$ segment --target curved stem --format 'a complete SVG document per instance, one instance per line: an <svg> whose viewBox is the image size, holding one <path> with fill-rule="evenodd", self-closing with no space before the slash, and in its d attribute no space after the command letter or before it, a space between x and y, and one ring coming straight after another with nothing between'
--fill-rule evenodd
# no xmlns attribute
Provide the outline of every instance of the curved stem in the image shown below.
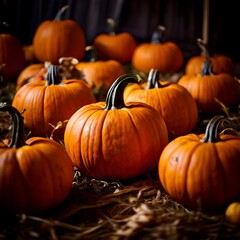
<svg viewBox="0 0 240 240"><path fill-rule="evenodd" d="M201 77L202 76L206 75L210 75L214 74L212 72L212 64L210 60L211 59L207 59L202 65Z"/></svg>
<svg viewBox="0 0 240 240"><path fill-rule="evenodd" d="M206 56L208 59L210 57L209 52L207 46L207 45L202 39L198 38L197 39L197 44L198 46L201 50L201 54L202 56Z"/></svg>
<svg viewBox="0 0 240 240"><path fill-rule="evenodd" d="M65 15L68 9L69 11L69 5L66 5L62 7L57 13L54 19L55 20L60 20L64 19L64 13Z"/></svg>
<svg viewBox="0 0 240 240"><path fill-rule="evenodd" d="M108 33L111 35L115 35L117 30L117 24L112 18L108 18L107 21L108 29Z"/></svg>
<svg viewBox="0 0 240 240"><path fill-rule="evenodd" d="M9 148L18 148L24 145L25 143L25 138L24 123L23 118L19 111L17 109L10 105L5 104L0 106L0 111L4 112L8 112L12 118L13 126L12 132L11 141L8 145Z"/></svg>
<svg viewBox="0 0 240 240"><path fill-rule="evenodd" d="M56 65L50 65L48 68L46 76L46 84L47 86L52 85L56 85L61 83L61 77L58 70L58 66Z"/></svg>
<svg viewBox="0 0 240 240"><path fill-rule="evenodd" d="M208 142L213 143L219 141L220 137L219 136L219 127L223 122L228 121L223 117L225 116L220 115L212 118L207 125L204 137L204 138L200 141L204 143Z"/></svg>
<svg viewBox="0 0 240 240"><path fill-rule="evenodd" d="M105 110L116 109L122 108L126 106L124 102L123 95L124 90L128 83L138 83L143 80L141 78L138 74L133 74L129 73L121 76L114 81L116 82L113 83L108 91L106 98L106 105L104 108Z"/></svg>
<svg viewBox="0 0 240 240"><path fill-rule="evenodd" d="M87 45L85 49L86 51L86 55L89 57L87 57L89 62L94 62L98 60L98 56L96 47L92 45L88 46Z"/></svg>
<svg viewBox="0 0 240 240"><path fill-rule="evenodd" d="M162 86L159 81L159 77L160 75L158 70L156 69L151 69L148 76L147 85L145 89L148 90L154 88L161 88Z"/></svg>
<svg viewBox="0 0 240 240"><path fill-rule="evenodd" d="M164 26L160 25L159 25L155 31L153 33L151 39L151 43L162 43L162 36L166 29Z"/></svg>

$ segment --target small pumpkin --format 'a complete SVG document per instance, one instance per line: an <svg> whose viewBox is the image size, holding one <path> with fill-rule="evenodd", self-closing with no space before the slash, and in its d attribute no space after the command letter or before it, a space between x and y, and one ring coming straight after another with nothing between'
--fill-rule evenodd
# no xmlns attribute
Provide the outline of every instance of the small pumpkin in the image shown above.
<svg viewBox="0 0 240 240"><path fill-rule="evenodd" d="M224 72L229 74L233 76L235 75L235 65L233 61L230 57L223 54L216 54L210 55L209 51L206 44L202 39L197 39L197 43L201 50L201 55L191 57L187 62L185 68L185 73L188 74L197 74L201 73L202 69L202 65L208 58L212 63L212 72L215 74L222 73Z"/></svg>
<svg viewBox="0 0 240 240"><path fill-rule="evenodd" d="M225 211L225 217L227 221L233 224L240 225L240 202L233 202L231 203L227 206L227 207Z"/></svg>
<svg viewBox="0 0 240 240"><path fill-rule="evenodd" d="M227 107L237 107L240 103L240 84L238 80L229 74L225 73L221 73L215 74L212 71L212 62L208 59L203 63L202 70L201 74L195 75L189 74L185 74L179 79L178 84L186 88L191 94L197 103L198 107L201 112L213 114L218 114L223 111L221 105L219 101Z"/></svg>
<svg viewBox="0 0 240 240"><path fill-rule="evenodd" d="M129 103L125 105L123 98L123 91L127 84L131 82L137 82L139 78L136 74L125 74L115 80L108 92L105 102L98 102L94 104L88 104L76 111L68 121L65 132L64 139L66 149L74 165L84 174L90 177L102 179L129 179L146 173L154 169L157 165L160 154L168 142L168 135L166 125L163 119L158 111L149 105L142 103Z"/></svg>
<svg viewBox="0 0 240 240"><path fill-rule="evenodd" d="M167 145L160 156L159 165L159 175L160 181L166 191L177 201L187 207L192 209L209 210L214 210L221 208L240 197L240 184L239 186L240 178L239 170L240 168L240 137L232 134L220 134L220 130L225 128L222 124L226 119L222 116L217 115L210 120L206 128L205 134L190 134L176 138Z"/></svg>
<svg viewBox="0 0 240 240"><path fill-rule="evenodd" d="M50 139L37 137L30 138L25 141L24 125L22 116L17 109L9 105L0 105L0 112L8 112L12 119L12 134L11 141L7 145L0 141L0 206L1 212L12 213L41 213L55 208L66 199L71 190L73 178L73 167L70 159L64 148L58 143Z"/></svg>
<svg viewBox="0 0 240 240"><path fill-rule="evenodd" d="M125 102L132 101L138 102L142 102L148 104L158 110L162 116L167 126L169 132L172 138L188 133L194 128L197 122L198 118L198 110L197 105L195 101L189 92L183 87L178 84L160 80L159 71L155 69L151 69L149 73L147 82L140 84L132 84L127 86L124 92L124 96Z"/></svg>
<svg viewBox="0 0 240 240"><path fill-rule="evenodd" d="M161 39L162 35L166 28L162 26L158 26L157 30L153 32L152 37L150 42L145 42L138 45L135 49L132 58L132 64L135 69L140 72L147 73L152 69L158 69L162 73L172 72L176 72L180 70L183 66L184 62L184 58L183 53L179 46L175 42L169 41L163 42Z"/></svg>
<svg viewBox="0 0 240 240"><path fill-rule="evenodd" d="M86 84L83 80L75 79L68 79L62 80L58 70L58 65L50 65L47 71L46 78L41 81L34 81L26 84L17 91L13 99L12 105L21 112L23 112L25 126L31 131L34 136L50 136L53 130L53 126L57 126L58 123L69 119L72 114L78 109L83 106L90 103L96 102L96 100L92 93L91 89ZM64 132L60 131L58 135L62 136Z"/></svg>
<svg viewBox="0 0 240 240"><path fill-rule="evenodd" d="M34 54L37 60L41 62L45 62L47 61L53 64L58 64L58 60L62 57L74 57L79 61L83 59L85 51L86 41L86 37L84 32L82 28L75 20L71 19L64 19L63 16L66 10L68 10L68 6L64 6L64 7L60 9L56 16L54 20L46 20L39 24L34 34L33 38L33 42Z"/></svg>
<svg viewBox="0 0 240 240"><path fill-rule="evenodd" d="M112 59L110 60L100 60L98 57L98 53L95 47L93 46L87 46L86 49L86 55L89 55L89 60L84 62L84 61L80 62L76 65L76 69L80 71L83 75L83 77L89 85L91 89L97 88L101 86L106 89L106 92L108 90L115 80L117 78L124 74L125 74L125 70L123 66L120 62L117 61Z"/></svg>
<svg viewBox="0 0 240 240"><path fill-rule="evenodd" d="M110 32L98 34L93 41L93 45L95 46L99 54L99 58L103 60L115 60L123 64L125 64L131 62L132 56L133 53L137 45L137 41L136 40L132 34L128 32L117 32L117 24L112 18L108 18L110 19L107 19L107 23L109 26L109 31Z"/></svg>

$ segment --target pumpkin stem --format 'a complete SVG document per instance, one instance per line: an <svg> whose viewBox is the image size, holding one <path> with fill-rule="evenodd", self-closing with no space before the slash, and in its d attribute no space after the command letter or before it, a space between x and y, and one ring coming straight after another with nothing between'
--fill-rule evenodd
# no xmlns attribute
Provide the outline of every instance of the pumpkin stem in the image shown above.
<svg viewBox="0 0 240 240"><path fill-rule="evenodd" d="M69 9L69 5L67 5L63 6L62 8L60 8L55 17L54 20L64 20L62 19L66 18L66 13Z"/></svg>
<svg viewBox="0 0 240 240"><path fill-rule="evenodd" d="M162 43L162 37L163 33L166 29L165 26L160 25L156 28L158 29L154 31L151 38L151 43Z"/></svg>
<svg viewBox="0 0 240 240"><path fill-rule="evenodd" d="M208 142L212 143L217 142L220 140L219 131L219 127L223 122L228 121L223 117L225 116L220 115L212 118L207 125L204 137L204 138L200 141L204 143Z"/></svg>
<svg viewBox="0 0 240 240"><path fill-rule="evenodd" d="M202 39L198 38L197 39L197 44L198 46L201 50L201 55L206 57L209 58L210 56L209 51L207 47L207 45Z"/></svg>
<svg viewBox="0 0 240 240"><path fill-rule="evenodd" d="M88 61L90 62L94 62L98 60L99 59L98 56L96 47L92 45L88 46L85 47L87 48L85 48Z"/></svg>
<svg viewBox="0 0 240 240"><path fill-rule="evenodd" d="M212 75L213 74L212 71L212 64L210 60L208 58L202 65L202 67L201 76L208 75Z"/></svg>
<svg viewBox="0 0 240 240"><path fill-rule="evenodd" d="M47 86L52 85L56 85L61 83L61 77L58 70L58 66L56 65L50 65L47 70L46 77L46 84Z"/></svg>
<svg viewBox="0 0 240 240"><path fill-rule="evenodd" d="M2 104L1 106L0 104L0 111L4 112L8 112L12 118L13 126L12 132L11 141L8 145L9 148L17 148L23 146L25 143L25 138L24 123L23 118L19 111L17 109L10 105L6 104Z"/></svg>
<svg viewBox="0 0 240 240"><path fill-rule="evenodd" d="M159 81L160 75L158 70L156 69L151 69L148 76L147 85L145 89L148 90L154 88L161 88L162 86Z"/></svg>
<svg viewBox="0 0 240 240"><path fill-rule="evenodd" d="M105 21L107 22L108 32L110 35L115 35L117 30L117 25L116 21L111 18L109 18Z"/></svg>
<svg viewBox="0 0 240 240"><path fill-rule="evenodd" d="M125 107L126 107L125 102L124 104L123 94L124 90L128 83L138 83L143 80L142 79L138 74L127 73L129 74L125 74L116 79L108 91L106 98L106 105L104 108L105 110L118 109Z"/></svg>

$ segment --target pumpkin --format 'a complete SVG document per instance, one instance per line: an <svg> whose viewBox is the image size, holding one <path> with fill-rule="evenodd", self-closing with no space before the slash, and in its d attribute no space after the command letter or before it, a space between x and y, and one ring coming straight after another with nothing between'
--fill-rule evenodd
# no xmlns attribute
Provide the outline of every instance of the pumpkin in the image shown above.
<svg viewBox="0 0 240 240"><path fill-rule="evenodd" d="M37 28L34 34L33 38L33 42L34 54L37 60L41 62L49 61L53 64L57 64L59 59L62 57L73 57L79 60L79 61L83 59L85 51L86 39L85 33L82 28L75 20L69 19L63 19L63 14L68 8L68 6L64 6L64 7L60 9L56 16L54 20L46 20L41 23Z"/></svg>
<svg viewBox="0 0 240 240"><path fill-rule="evenodd" d="M166 28L162 26L158 26L157 30L153 32L152 37L150 42L145 42L138 45L135 49L132 58L132 64L135 69L140 72L147 73L152 69L158 69L161 73L174 72L179 71L183 66L184 62L184 58L183 53L179 46L175 42L169 41L163 42L161 39L162 35Z"/></svg>
<svg viewBox="0 0 240 240"><path fill-rule="evenodd" d="M24 52L21 45L19 41L14 35L7 33L1 33L0 36L0 76L2 76L5 82L15 82L17 78L18 75L24 67L25 67L26 63Z"/></svg>
<svg viewBox="0 0 240 240"><path fill-rule="evenodd" d="M163 119L158 111L149 105L142 103L129 103L125 105L123 98L123 93L124 89L129 82L137 82L139 78L136 74L125 74L116 79L109 90L106 98L106 102L98 102L94 104L86 105L75 112L69 120L67 124L64 136L64 141L66 149L74 165L84 174L90 177L102 179L129 179L146 173L154 169L157 165L160 154L168 142L168 135L166 125Z"/></svg>
<svg viewBox="0 0 240 240"><path fill-rule="evenodd" d="M240 137L230 134L219 133L222 127L224 130L223 122L227 120L222 115L217 115L210 120L206 128L205 134L189 134L176 138L167 145L160 156L159 165L159 175L160 181L165 190L177 201L181 204L192 209L198 209L206 211L221 208L240 197L240 176L239 172L240 166Z"/></svg>
<svg viewBox="0 0 240 240"><path fill-rule="evenodd" d="M133 53L137 45L137 42L132 34L128 32L117 32L117 28L116 30L117 25L115 21L113 19L109 18L107 22L109 26L109 32L107 33L102 33L96 36L94 40L93 39L93 44L96 48L98 53L99 53L99 58L103 60L115 60L123 64L125 64L131 62L132 56Z"/></svg>
<svg viewBox="0 0 240 240"><path fill-rule="evenodd" d="M9 105L1 105L0 110L2 112L9 112L12 119L12 135L10 143L7 145L0 141L0 206L1 212L12 213L41 213L55 208L65 200L70 192L73 179L73 167L70 159L64 148L57 142L47 138L35 137L25 140L24 126L23 119L19 111L15 108Z"/></svg>
<svg viewBox="0 0 240 240"><path fill-rule="evenodd" d="M97 102L91 91L84 81L77 79L71 79L61 80L58 70L58 66L54 65L49 65L45 80L39 81L34 81L26 84L17 91L13 99L12 105L21 112L23 111L24 121L27 128L36 136L50 136L53 130L53 126L57 126L58 123L69 119L72 114L79 108L90 103ZM58 135L63 136L62 130Z"/></svg>
<svg viewBox="0 0 240 240"><path fill-rule="evenodd" d="M225 217L227 221L233 224L239 225L240 223L240 202L234 202L230 203L227 207L225 211Z"/></svg>
<svg viewBox="0 0 240 240"><path fill-rule="evenodd" d="M126 87L124 92L124 96L125 102L132 101L138 102L142 102L148 104L158 110L162 116L167 126L169 132L172 138L185 134L191 131L195 126L197 122L198 118L198 109L195 101L189 92L183 87L178 84L165 81L160 81L159 71L155 69L151 69L148 78L147 82L140 84L132 84Z"/></svg>
<svg viewBox="0 0 240 240"><path fill-rule="evenodd" d="M202 67L202 71L200 75L185 74L179 78L178 83L187 89L191 94L197 103L199 110L204 113L217 114L221 113L223 110L221 104L219 104L219 101L227 107L234 107L239 105L240 101L240 85L239 81L229 74L225 73L214 74L212 71L212 65L209 59L204 62Z"/></svg>
<svg viewBox="0 0 240 240"><path fill-rule="evenodd" d="M224 72L234 76L235 74L235 65L231 58L230 57L223 54L216 54L210 55L206 45L203 41L202 39L197 39L198 46L202 49L201 54L202 55L191 57L187 62L185 68L185 73L188 74L197 74L201 73L202 68L202 64L208 59L212 62L212 72L216 74Z"/></svg>
<svg viewBox="0 0 240 240"><path fill-rule="evenodd" d="M98 59L97 52L97 51L94 46L87 46L86 49L86 55L89 55L89 60L84 62L83 61L76 64L76 69L82 73L84 78L89 85L90 88L93 89L98 87L101 86L108 90L115 80L115 79L119 77L125 73L125 69L121 63L115 60L102 60Z"/></svg>

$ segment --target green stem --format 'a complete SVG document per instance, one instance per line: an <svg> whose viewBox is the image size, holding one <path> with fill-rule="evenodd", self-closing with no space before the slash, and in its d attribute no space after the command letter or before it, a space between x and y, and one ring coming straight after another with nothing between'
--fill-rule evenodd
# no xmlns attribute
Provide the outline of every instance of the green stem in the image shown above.
<svg viewBox="0 0 240 240"><path fill-rule="evenodd" d="M201 76L208 75L213 75L212 70L212 64L210 60L211 59L207 59L202 65L202 67Z"/></svg>
<svg viewBox="0 0 240 240"><path fill-rule="evenodd" d="M12 118L13 125L12 132L11 141L8 145L9 148L18 148L24 145L25 145L25 138L24 123L23 118L19 111L15 108L13 106L6 104L4 104L0 106L0 111L4 112L8 112Z"/></svg>
<svg viewBox="0 0 240 240"><path fill-rule="evenodd" d="M98 56L96 47L92 45L88 46L86 46L85 51L86 49L86 54L89 62L94 62L98 60Z"/></svg>
<svg viewBox="0 0 240 240"><path fill-rule="evenodd" d="M61 83L61 77L59 73L58 66L56 65L50 65L48 68L46 76L46 84L47 86L52 85L57 85Z"/></svg>
<svg viewBox="0 0 240 240"><path fill-rule="evenodd" d="M219 115L212 118L207 125L204 137L204 138L200 141L204 143L208 142L212 143L217 142L220 140L219 131L219 127L222 123L226 121L226 120L223 115Z"/></svg>
<svg viewBox="0 0 240 240"><path fill-rule="evenodd" d="M106 98L106 105L104 108L105 110L118 109L125 107L126 107L125 102L124 104L123 94L124 90L128 83L138 83L143 80L141 78L138 74L134 74L130 73L121 76L114 81L116 82L113 83L108 91Z"/></svg>
<svg viewBox="0 0 240 240"><path fill-rule="evenodd" d="M201 50L201 55L206 57L207 58L211 57L210 56L209 51L207 47L207 45L202 39L198 38L197 39L197 44L198 46Z"/></svg>
<svg viewBox="0 0 240 240"><path fill-rule="evenodd" d="M153 33L151 39L151 43L162 43L162 38L164 31L165 33L166 28L164 26L160 25L159 25L155 31Z"/></svg>
<svg viewBox="0 0 240 240"><path fill-rule="evenodd" d="M156 69L151 69L148 76L147 85L145 89L148 90L154 88L161 88L162 86L159 81L159 77L160 75L158 70Z"/></svg>
<svg viewBox="0 0 240 240"><path fill-rule="evenodd" d="M66 5L62 7L57 13L54 19L55 20L63 20L64 18L64 16L69 9L69 5Z"/></svg>
<svg viewBox="0 0 240 240"><path fill-rule="evenodd" d="M112 18L108 18L107 21L108 29L108 33L111 35L115 35L117 31L117 24Z"/></svg>

